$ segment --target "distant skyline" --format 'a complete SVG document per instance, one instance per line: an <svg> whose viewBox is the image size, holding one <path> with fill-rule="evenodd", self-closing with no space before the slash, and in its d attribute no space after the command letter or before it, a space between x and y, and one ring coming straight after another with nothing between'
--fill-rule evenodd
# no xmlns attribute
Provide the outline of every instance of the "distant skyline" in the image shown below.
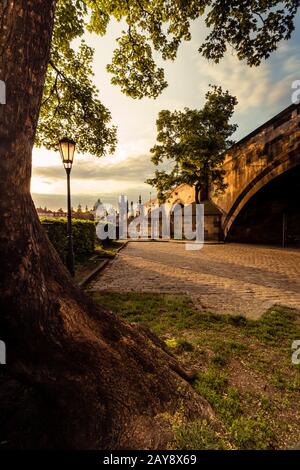
<svg viewBox="0 0 300 470"><path fill-rule="evenodd" d="M87 204L90 208L99 198L106 203L117 204L119 194L126 194L129 200L137 201L140 193L144 201L149 199L151 190L154 198L155 190L143 182L154 174L155 168L150 159L150 148L156 143L156 119L159 111L165 109L202 108L209 83L220 85L238 98L239 103L232 121L240 125L234 137L237 141L291 104L292 82L300 79L300 28L294 32L292 39L281 44L279 50L258 68L252 68L237 60L234 52L228 53L219 64L211 64L198 53L198 49L207 31L202 20L198 20L192 24L192 41L181 44L176 62L160 62L164 66L169 86L157 100L134 100L123 95L118 88L110 83L111 76L105 70L106 64L110 62L116 39L122 26L114 21L110 26L107 35L103 38L88 34L84 39L95 48L94 80L100 92L100 99L111 112L112 122L118 126L118 146L114 155L99 159L86 155L76 154L72 174L72 203L75 208L80 202L84 208ZM53 210L66 207L66 177L58 153L40 149L34 149L33 160L32 194L36 206L46 206ZM300 15L299 12L294 23L299 25Z"/></svg>

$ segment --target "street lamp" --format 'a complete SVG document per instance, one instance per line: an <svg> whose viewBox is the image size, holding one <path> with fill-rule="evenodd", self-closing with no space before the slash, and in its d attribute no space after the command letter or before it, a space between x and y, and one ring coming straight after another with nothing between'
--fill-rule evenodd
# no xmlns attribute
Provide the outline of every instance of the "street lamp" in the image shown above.
<svg viewBox="0 0 300 470"><path fill-rule="evenodd" d="M70 273L73 278L75 274L74 259L73 245L72 228L72 216L71 205L70 182L70 175L72 167L74 157L75 149L75 143L72 139L64 138L59 141L59 149L63 164L66 171L67 177L67 196L68 216L67 231L68 243L67 262L67 266Z"/></svg>

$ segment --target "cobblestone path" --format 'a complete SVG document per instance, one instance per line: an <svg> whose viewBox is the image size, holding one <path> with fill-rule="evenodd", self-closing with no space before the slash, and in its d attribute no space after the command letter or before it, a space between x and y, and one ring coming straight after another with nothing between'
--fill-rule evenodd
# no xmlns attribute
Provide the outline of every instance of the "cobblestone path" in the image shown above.
<svg viewBox="0 0 300 470"><path fill-rule="evenodd" d="M98 291L137 292L156 292L180 294L188 294L199 308L219 313L242 314L252 318L257 318L272 305L281 304L300 309L300 250L237 244L227 244L205 245L203 249L198 251L186 251L184 244L169 242L129 242L126 248L121 251L117 256L91 285L89 289Z"/></svg>

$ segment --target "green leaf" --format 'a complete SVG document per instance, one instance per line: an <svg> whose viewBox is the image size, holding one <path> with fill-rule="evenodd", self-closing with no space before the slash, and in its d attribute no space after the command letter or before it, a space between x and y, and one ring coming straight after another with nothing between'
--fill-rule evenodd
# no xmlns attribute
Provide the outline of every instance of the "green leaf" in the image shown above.
<svg viewBox="0 0 300 470"><path fill-rule="evenodd" d="M230 122L237 102L236 98L230 95L228 91L223 92L221 87L212 86L210 91L206 95L206 102L202 110L191 110L187 108L183 111L173 111L164 110L159 113L157 124L157 139L159 143L152 148L152 160L155 165L165 164L166 160L173 162L173 167L169 173L164 170L157 170L153 178L146 182L157 189L160 201L166 199L168 193L181 183L198 186L213 187L215 193L224 191L226 187L223 181L224 173L222 166L226 152L233 144L231 137L238 127Z"/></svg>

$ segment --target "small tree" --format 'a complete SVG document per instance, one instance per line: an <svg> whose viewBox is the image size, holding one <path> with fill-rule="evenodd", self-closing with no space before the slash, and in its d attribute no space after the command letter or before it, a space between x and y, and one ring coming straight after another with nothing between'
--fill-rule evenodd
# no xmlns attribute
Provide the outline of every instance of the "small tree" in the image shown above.
<svg viewBox="0 0 300 470"><path fill-rule="evenodd" d="M196 202L199 202L199 192L203 189L207 195L212 185L215 192L221 192L225 190L226 186L223 180L224 176L224 171L222 167L226 151L234 143L230 138L237 129L237 125L229 123L238 100L227 92L223 92L221 87L211 86L211 90L206 95L206 102L202 110L191 110L187 108L182 112L178 111L171 112L166 110L160 111L157 123L158 132L157 139L159 143L151 149L152 161L155 165L164 164L167 159L173 162L173 168L169 173L165 170L156 170L154 178L146 180L148 184L157 188L159 200L164 200L170 190L183 183L195 186Z"/></svg>

